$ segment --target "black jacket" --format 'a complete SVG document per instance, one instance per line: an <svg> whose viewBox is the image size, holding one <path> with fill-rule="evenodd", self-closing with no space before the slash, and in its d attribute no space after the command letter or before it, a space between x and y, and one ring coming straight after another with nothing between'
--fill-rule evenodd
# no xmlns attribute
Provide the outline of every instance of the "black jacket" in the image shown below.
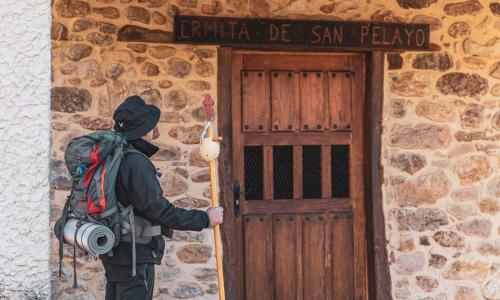
<svg viewBox="0 0 500 300"><path fill-rule="evenodd" d="M166 229L199 231L209 226L209 219L206 211L194 210L187 210L173 206L163 195L163 191L158 180L156 168L148 158L154 154L159 148L141 139L132 143L133 147L146 155L147 157L138 153L130 152L125 155L117 177L116 191L119 202L126 208L131 203L136 215L146 218L154 225L161 225L162 229ZM165 244L162 236L153 237L152 243L146 245L136 244L136 256L137 264L148 263L160 264L163 255ZM132 244L127 242L120 242L118 246L113 249L113 256L102 255L101 259L105 263L115 265L132 265Z"/></svg>

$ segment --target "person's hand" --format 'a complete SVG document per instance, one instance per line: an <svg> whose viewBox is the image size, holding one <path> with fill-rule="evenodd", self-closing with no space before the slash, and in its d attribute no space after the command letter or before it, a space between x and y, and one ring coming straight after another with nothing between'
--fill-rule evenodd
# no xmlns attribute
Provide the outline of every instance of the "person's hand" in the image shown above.
<svg viewBox="0 0 500 300"><path fill-rule="evenodd" d="M211 207L207 209L207 213L209 217L210 222L210 226L213 227L222 223L223 221L223 208L219 206L215 207Z"/></svg>

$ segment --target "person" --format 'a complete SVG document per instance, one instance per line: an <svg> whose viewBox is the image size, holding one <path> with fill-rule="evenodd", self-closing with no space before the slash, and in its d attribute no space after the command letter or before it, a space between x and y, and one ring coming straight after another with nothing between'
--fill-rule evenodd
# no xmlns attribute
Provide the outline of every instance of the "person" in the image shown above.
<svg viewBox="0 0 500 300"><path fill-rule="evenodd" d="M116 192L118 200L123 207L132 206L136 217L141 217L151 222L152 226L161 225L162 234L166 235L172 230L184 230L199 231L205 228L223 223L223 211L221 207L211 207L207 211L195 210L188 210L176 207L163 197L163 192L158 179L159 174L149 158L160 149L152 144L153 132L160 118L160 109L153 105L148 105L138 96L131 96L118 106L113 116L115 123L114 130L124 136L128 142L129 147L133 147L135 151L129 151L125 154L116 179ZM106 283L105 300L118 299L122 300L133 299L152 299L154 286L155 264L161 264L165 243L162 235L152 236L151 242L147 244L135 243L136 275L132 276L132 259L133 243L122 241L109 254L100 256L105 270Z"/></svg>

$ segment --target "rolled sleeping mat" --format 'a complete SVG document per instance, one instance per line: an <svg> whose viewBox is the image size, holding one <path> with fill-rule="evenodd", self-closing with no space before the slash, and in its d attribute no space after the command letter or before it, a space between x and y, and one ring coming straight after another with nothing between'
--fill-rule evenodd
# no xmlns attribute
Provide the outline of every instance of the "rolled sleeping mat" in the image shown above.
<svg viewBox="0 0 500 300"><path fill-rule="evenodd" d="M94 256L108 253L112 249L115 238L113 232L108 227L98 224L89 222L85 222L77 229L77 224L79 220L75 218L68 218L64 227L64 242L71 245L75 245L85 251ZM75 239L75 233L77 230L76 237L76 242Z"/></svg>

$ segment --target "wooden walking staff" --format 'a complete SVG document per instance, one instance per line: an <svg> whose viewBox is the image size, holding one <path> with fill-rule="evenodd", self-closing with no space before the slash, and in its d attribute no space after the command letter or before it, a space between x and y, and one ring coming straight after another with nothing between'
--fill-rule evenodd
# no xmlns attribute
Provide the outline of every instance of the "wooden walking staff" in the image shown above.
<svg viewBox="0 0 500 300"><path fill-rule="evenodd" d="M214 230L215 248L218 278L219 300L225 300L225 296L224 283L221 250L221 245L220 230L219 225L215 225ZM214 101L208 93L203 101L203 105L205 109L207 120L205 123L205 129L200 140L200 147L204 147L202 139L204 138L205 131L206 129L206 137L214 141L220 141L223 139L220 137L213 137L212 120L212 109L214 105ZM217 154L213 157L209 158L210 176L211 199L212 207L215 207L219 205L217 195L216 175L215 170L215 160L218 155L218 147L217 150ZM206 159L208 157L203 157Z"/></svg>

